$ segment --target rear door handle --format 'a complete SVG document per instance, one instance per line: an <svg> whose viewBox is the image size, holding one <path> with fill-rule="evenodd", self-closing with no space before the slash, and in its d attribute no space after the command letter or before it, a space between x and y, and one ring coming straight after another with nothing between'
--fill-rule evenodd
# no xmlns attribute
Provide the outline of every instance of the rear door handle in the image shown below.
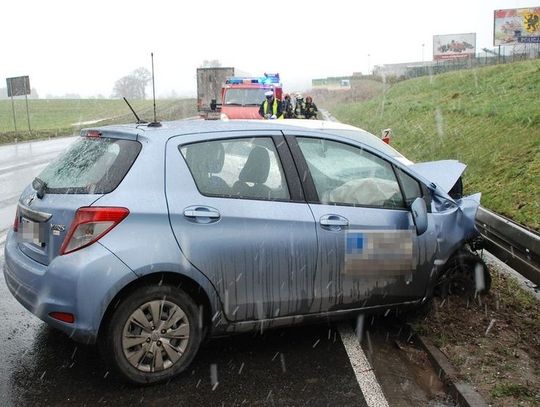
<svg viewBox="0 0 540 407"><path fill-rule="evenodd" d="M191 206L184 209L184 216L190 220L194 220L201 223L208 223L217 221L220 217L220 214L218 210L214 208L203 206Z"/></svg>
<svg viewBox="0 0 540 407"><path fill-rule="evenodd" d="M323 215L320 219L320 223L322 226L331 227L341 228L342 227L347 227L349 224L349 220L344 217L339 215L335 215L331 214L332 215Z"/></svg>

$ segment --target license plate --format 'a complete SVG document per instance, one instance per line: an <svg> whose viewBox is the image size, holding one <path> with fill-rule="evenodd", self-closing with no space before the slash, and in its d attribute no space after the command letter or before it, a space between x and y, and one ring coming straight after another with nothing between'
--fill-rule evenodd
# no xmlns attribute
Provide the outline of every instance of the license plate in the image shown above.
<svg viewBox="0 0 540 407"><path fill-rule="evenodd" d="M221 113L217 111L209 111L207 114L207 120L219 120L221 116Z"/></svg>
<svg viewBox="0 0 540 407"><path fill-rule="evenodd" d="M32 243L39 246L44 246L44 240L43 236L42 227L40 227L40 223L31 220L23 217L21 219L22 240L26 242Z"/></svg>

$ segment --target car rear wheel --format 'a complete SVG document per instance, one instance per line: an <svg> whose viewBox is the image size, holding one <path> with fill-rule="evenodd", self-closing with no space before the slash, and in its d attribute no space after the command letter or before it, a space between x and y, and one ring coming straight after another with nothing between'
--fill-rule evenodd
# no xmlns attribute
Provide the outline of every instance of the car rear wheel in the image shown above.
<svg viewBox="0 0 540 407"><path fill-rule="evenodd" d="M107 363L127 380L140 384L149 384L169 379L183 371L192 361L200 345L203 328L199 326L198 309L193 300L184 292L174 287L165 285L144 287L139 288L123 299L113 314L107 326L102 348Z"/></svg>

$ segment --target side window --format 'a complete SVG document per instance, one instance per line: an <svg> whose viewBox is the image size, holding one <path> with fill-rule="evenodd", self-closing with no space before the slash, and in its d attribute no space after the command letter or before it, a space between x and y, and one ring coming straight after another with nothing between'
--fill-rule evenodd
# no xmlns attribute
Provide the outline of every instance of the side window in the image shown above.
<svg viewBox="0 0 540 407"><path fill-rule="evenodd" d="M217 140L181 146L180 150L189 167L199 191L204 195L272 200L273 199L285 200L290 198L288 189L274 144L271 138L248 138L244 139Z"/></svg>
<svg viewBox="0 0 540 407"><path fill-rule="evenodd" d="M301 150L308 164L320 201L329 204L343 204L395 208L403 208L404 205L399 185L393 170L391 164L376 156L359 148L342 143L327 140L310 138L297 138Z"/></svg>
<svg viewBox="0 0 540 407"><path fill-rule="evenodd" d="M417 197L422 197L422 193L419 182L404 172L399 168L396 167L396 173L402 186L405 199L408 208Z"/></svg>

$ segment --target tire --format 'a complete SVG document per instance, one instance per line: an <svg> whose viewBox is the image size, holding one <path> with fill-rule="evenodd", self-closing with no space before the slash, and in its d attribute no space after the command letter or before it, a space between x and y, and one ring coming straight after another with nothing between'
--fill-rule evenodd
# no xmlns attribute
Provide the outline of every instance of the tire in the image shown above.
<svg viewBox="0 0 540 407"><path fill-rule="evenodd" d="M183 291L172 286L165 285L161 286L145 286L137 289L121 300L107 323L101 343L101 347L105 362L125 380L138 384L151 384L167 380L177 375L188 367L198 351L202 338L202 327L199 326L198 309L192 298Z"/></svg>
<svg viewBox="0 0 540 407"><path fill-rule="evenodd" d="M460 253L449 260L435 290L435 295L444 298L450 295L455 295L465 297L473 297L476 293L481 294L487 294L491 287L491 277L488 269L484 261L477 255L473 253ZM476 273L475 269L478 265L482 268L483 276L483 288L477 287Z"/></svg>

